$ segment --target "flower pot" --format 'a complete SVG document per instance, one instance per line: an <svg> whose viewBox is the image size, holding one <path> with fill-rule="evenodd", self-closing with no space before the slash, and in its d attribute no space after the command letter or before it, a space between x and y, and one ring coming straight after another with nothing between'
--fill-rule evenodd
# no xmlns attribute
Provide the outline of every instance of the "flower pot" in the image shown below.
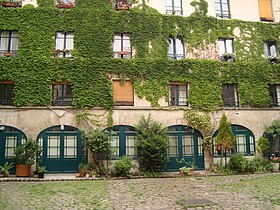
<svg viewBox="0 0 280 210"><path fill-rule="evenodd" d="M2 6L5 7L19 7L22 5L20 3L8 2L2 2Z"/></svg>
<svg viewBox="0 0 280 210"><path fill-rule="evenodd" d="M29 177L31 173L31 167L30 165L20 164L16 164L16 176L19 177Z"/></svg>
<svg viewBox="0 0 280 210"><path fill-rule="evenodd" d="M4 172L2 172L3 177L8 177L10 175L8 173Z"/></svg>
<svg viewBox="0 0 280 210"><path fill-rule="evenodd" d="M126 51L121 51L117 53L120 55L127 55L129 53Z"/></svg>
<svg viewBox="0 0 280 210"><path fill-rule="evenodd" d="M194 176L195 172L195 170L194 169L190 169L188 173L189 176Z"/></svg>
<svg viewBox="0 0 280 210"><path fill-rule="evenodd" d="M8 57L12 56L12 52L4 52L3 55L7 57Z"/></svg>
<svg viewBox="0 0 280 210"><path fill-rule="evenodd" d="M44 177L44 173L38 173L38 177L39 179L43 179Z"/></svg>

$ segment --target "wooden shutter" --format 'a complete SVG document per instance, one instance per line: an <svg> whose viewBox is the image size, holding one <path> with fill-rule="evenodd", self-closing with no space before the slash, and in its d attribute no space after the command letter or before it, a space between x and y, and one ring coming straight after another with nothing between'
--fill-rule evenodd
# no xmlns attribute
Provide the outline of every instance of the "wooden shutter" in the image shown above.
<svg viewBox="0 0 280 210"><path fill-rule="evenodd" d="M273 21L272 6L271 0L258 0L259 2L259 7L260 19L266 21L264 20L269 21Z"/></svg>
<svg viewBox="0 0 280 210"><path fill-rule="evenodd" d="M113 94L114 100L116 105L124 105L130 106L134 104L134 102L133 97L134 99L133 90L133 86L131 82L130 81L126 81L122 82L119 80L114 80L113 83Z"/></svg>

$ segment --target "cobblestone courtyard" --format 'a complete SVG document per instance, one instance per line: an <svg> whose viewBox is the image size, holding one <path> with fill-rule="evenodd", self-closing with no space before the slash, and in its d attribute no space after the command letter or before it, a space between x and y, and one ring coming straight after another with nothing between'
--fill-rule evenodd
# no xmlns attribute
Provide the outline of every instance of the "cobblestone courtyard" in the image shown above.
<svg viewBox="0 0 280 210"><path fill-rule="evenodd" d="M171 178L122 179L118 180L79 181L29 182L0 182L0 209L16 210L21 209L117 209L140 209L148 209L153 210L162 209L166 210L181 209L272 209L280 209L280 174L257 174L253 175L223 176L199 177ZM190 204L189 201L196 204Z"/></svg>

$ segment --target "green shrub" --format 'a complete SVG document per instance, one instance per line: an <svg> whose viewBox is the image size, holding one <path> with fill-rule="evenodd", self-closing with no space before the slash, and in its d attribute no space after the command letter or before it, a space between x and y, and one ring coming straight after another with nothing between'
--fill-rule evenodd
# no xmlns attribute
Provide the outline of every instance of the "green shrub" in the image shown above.
<svg viewBox="0 0 280 210"><path fill-rule="evenodd" d="M229 169L237 173L242 173L246 172L246 169L249 161L245 158L243 154L237 153L233 153L235 154L231 155L229 162Z"/></svg>
<svg viewBox="0 0 280 210"><path fill-rule="evenodd" d="M219 174L226 175L232 175L233 173L233 171L228 168L227 168L223 165L222 164L218 164L217 167L217 171Z"/></svg>
<svg viewBox="0 0 280 210"><path fill-rule="evenodd" d="M261 154L262 156L270 150L270 143L268 139L266 138L261 137L258 141L257 146L258 146L257 149Z"/></svg>
<svg viewBox="0 0 280 210"><path fill-rule="evenodd" d="M257 157L256 158L250 161L247 167L248 172L255 173L253 172L263 173L270 172L274 171L274 166L272 162L265 158L261 158Z"/></svg>
<svg viewBox="0 0 280 210"><path fill-rule="evenodd" d="M123 156L120 160L116 162L114 168L116 176L128 176L129 174L129 172L133 165L132 162L132 158L125 156Z"/></svg>
<svg viewBox="0 0 280 210"><path fill-rule="evenodd" d="M144 172L158 172L162 170L167 159L168 138L167 134L165 130L163 130L162 124L153 120L150 115L146 118L142 116L139 121L136 127L138 131L137 138L137 144L136 142L138 160L140 169Z"/></svg>

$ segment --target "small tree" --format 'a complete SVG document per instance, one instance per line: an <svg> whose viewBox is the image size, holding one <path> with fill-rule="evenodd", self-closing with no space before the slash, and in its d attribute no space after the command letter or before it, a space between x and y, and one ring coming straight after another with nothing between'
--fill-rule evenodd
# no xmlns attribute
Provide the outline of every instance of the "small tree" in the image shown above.
<svg viewBox="0 0 280 210"><path fill-rule="evenodd" d="M111 146L111 133L108 131L102 131L98 129L94 129L90 131L86 133L86 132L82 131L82 137L85 141L85 144L87 148L91 151L93 159L96 164L97 168L97 173L101 175L107 174L108 170L109 161L111 158L112 151Z"/></svg>
<svg viewBox="0 0 280 210"><path fill-rule="evenodd" d="M267 153L269 151L270 147L270 143L268 139L266 138L261 137L258 141L257 146L257 150L261 155L263 158L266 152Z"/></svg>
<svg viewBox="0 0 280 210"><path fill-rule="evenodd" d="M165 162L167 161L168 138L167 134L165 130L163 130L162 124L153 120L150 114L146 119L143 115L140 119L136 127L138 131L137 138L137 144L136 142L138 160L140 167L142 171L154 172L158 172L162 170Z"/></svg>
<svg viewBox="0 0 280 210"><path fill-rule="evenodd" d="M276 142L280 137L280 119L277 119L272 122L272 124L268 127L266 127L265 132L265 133L269 135L268 136L269 140L271 140L271 150L272 152L276 152L280 150L280 148L277 148L277 146Z"/></svg>
<svg viewBox="0 0 280 210"><path fill-rule="evenodd" d="M221 152L225 159L225 167L227 167L227 157L228 153L234 150L236 145L236 140L234 135L232 132L230 121L229 123L225 114L223 114L219 126L219 132L216 138L217 150Z"/></svg>

